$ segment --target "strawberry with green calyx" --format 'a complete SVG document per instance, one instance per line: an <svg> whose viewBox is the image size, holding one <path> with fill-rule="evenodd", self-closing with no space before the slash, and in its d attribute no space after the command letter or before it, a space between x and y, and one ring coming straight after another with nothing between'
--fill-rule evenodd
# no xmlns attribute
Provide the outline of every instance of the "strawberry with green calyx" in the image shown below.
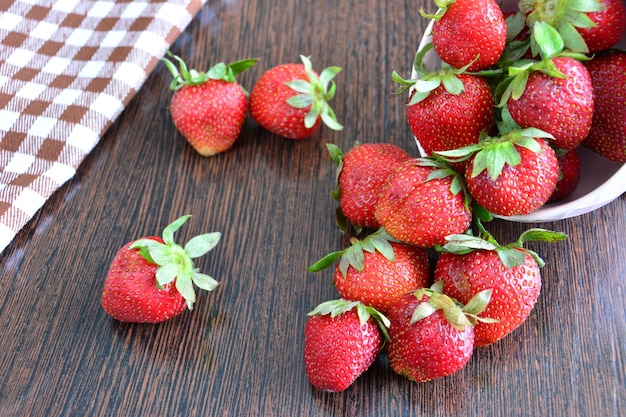
<svg viewBox="0 0 626 417"><path fill-rule="evenodd" d="M345 299L360 301L384 313L391 305L405 294L413 290L426 286L430 278L430 268L427 254L424 249L394 241L382 228L361 240L352 237L350 246L343 250L330 253L308 268L309 272L318 272L335 264L334 283L340 296Z"/></svg>
<svg viewBox="0 0 626 417"><path fill-rule="evenodd" d="M211 156L230 149L238 137L244 124L248 109L248 96L246 91L236 82L235 77L256 63L258 59L250 59L234 62L230 64L218 63L206 72L189 69L182 59L168 51L167 54L179 65L180 71L173 62L166 58L161 59L174 77L169 87L174 92L170 104L170 111L174 124L178 130L198 153L204 156Z"/></svg>
<svg viewBox="0 0 626 417"><path fill-rule="evenodd" d="M579 27L578 30L586 44L590 52L600 52L611 48L616 45L626 32L626 3L622 0L599 0L603 7L602 10L587 13L588 17L593 21L594 26L590 27Z"/></svg>
<svg viewBox="0 0 626 417"><path fill-rule="evenodd" d="M291 63L279 65L265 72L257 81L250 92L250 113L253 119L263 128L282 137L295 140L309 137L318 130L322 122L332 130L340 130L344 127L338 122L334 112L328 103L335 95L336 85L333 79L342 69L335 66L328 67L319 74L312 68L312 64L309 58L301 55L302 64Z"/></svg>
<svg viewBox="0 0 626 417"><path fill-rule="evenodd" d="M602 156L613 161L626 162L626 93L626 52L612 51L606 54L597 56L590 61L586 65L591 75L594 91L594 102L595 110L592 124L589 134L584 140L582 144Z"/></svg>
<svg viewBox="0 0 626 417"><path fill-rule="evenodd" d="M479 318L479 314L483 313L490 302L491 290L485 290L477 294L464 306L444 293L443 283L439 281L429 288L422 288L406 295L397 302L388 313L389 322L389 342L387 346L390 365L395 372L411 380L422 382L451 375L457 372L465 366L473 353L475 336L474 327L479 322L496 322L489 318Z"/></svg>
<svg viewBox="0 0 626 417"><path fill-rule="evenodd" d="M304 358L305 370L310 383L319 390L334 392L344 391L353 384L355 380L371 366L378 356L387 337L388 319L378 311L359 302L340 299L325 302L319 305L309 313L305 329Z"/></svg>
<svg viewBox="0 0 626 417"><path fill-rule="evenodd" d="M553 192L559 176L558 160L554 150L544 138L553 138L550 134L534 128L513 130L497 137L484 136L478 144L439 153L443 157L456 161L471 158L465 172L465 183L471 197L482 207L494 214L502 216L529 214L545 204Z"/></svg>
<svg viewBox="0 0 626 417"><path fill-rule="evenodd" d="M498 61L505 47L506 37L506 26L502 12L496 1L492 0L435 0L436 5L441 9L437 14L427 14L421 11L423 16L434 19L432 31L432 41L436 52L443 61L454 67L461 68L471 63L469 71L477 71L490 67Z"/></svg>
<svg viewBox="0 0 626 417"><path fill-rule="evenodd" d="M375 204L387 179L401 162L410 159L410 155L403 149L395 145L387 143L356 143L345 155L335 144L326 144L333 162L337 165L337 189L332 192L333 198L339 202L339 206L336 212L338 223L343 231L347 231L350 224L359 234L362 228L376 229L380 227L374 216Z"/></svg>
<svg viewBox="0 0 626 417"><path fill-rule="evenodd" d="M405 161L388 180L376 204L375 217L388 234L398 241L424 248L444 243L446 234L463 233L469 228L472 218L469 195L465 192L464 182L460 174L442 161L428 157Z"/></svg>
<svg viewBox="0 0 626 417"><path fill-rule="evenodd" d="M564 46L554 28L545 23L536 23L533 29L540 46L540 61L530 60L521 60L508 67L508 75L496 89L498 107L508 106L508 111L517 124L523 128L534 127L554 135L554 146L566 150L572 149L579 145L587 135L591 126L594 111L593 88L589 72L580 59L587 59L582 55L564 51Z"/></svg>
<svg viewBox="0 0 626 417"><path fill-rule="evenodd" d="M415 66L418 78L407 81L394 71L392 76L394 81L400 85L395 94L402 94L410 89L410 96L406 109L407 121L412 132L426 153L425 157L436 151L453 149L478 142L480 134L483 130L490 131L494 123L494 101L492 91L487 81L482 76L466 73L468 66L458 69L444 65L438 71L428 72L422 61L423 56L433 45L428 45L416 55Z"/></svg>
<svg viewBox="0 0 626 417"><path fill-rule="evenodd" d="M102 306L107 313L117 320L125 322L156 323L161 322L181 314L186 308L191 310L196 299L194 284L200 288L209 291L213 290L218 284L216 280L196 269L192 260L212 251L222 235L218 232L203 234L190 239L184 247L175 243L173 235L191 216L185 215L174 221L163 230L162 237L150 236L126 244L117 253L113 259L105 281L101 299Z"/></svg>
<svg viewBox="0 0 626 417"><path fill-rule="evenodd" d="M488 289L492 291L491 301L482 314L498 321L492 322L477 322L474 328L475 336L474 346L484 346L498 341L521 325L527 318L533 309L540 294L541 286L540 268L544 266L544 262L537 253L523 247L525 242L558 242L567 238L567 234L534 228L523 232L517 241L507 245L500 245L483 228L480 236L473 236L469 234L453 235L446 237L447 243L437 248L441 253L435 268L435 280L443 280L443 292L462 303L468 302L477 294Z"/></svg>

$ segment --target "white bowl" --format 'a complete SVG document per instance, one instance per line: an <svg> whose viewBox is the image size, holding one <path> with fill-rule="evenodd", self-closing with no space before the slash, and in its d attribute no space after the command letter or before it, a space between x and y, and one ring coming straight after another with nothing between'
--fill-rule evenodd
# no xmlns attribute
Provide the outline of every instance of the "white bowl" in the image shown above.
<svg viewBox="0 0 626 417"><path fill-rule="evenodd" d="M597 209L611 202L626 192L626 163L616 162L611 161L597 154L585 147L579 145L577 149L581 162L580 180L575 191L567 199L553 203L549 203L534 212L527 215L518 216L500 217L512 221L533 223L538 222L551 222L582 215ZM424 64L430 70L436 70L441 61L432 48L424 57ZM427 27L418 47L417 52L421 51L424 47L432 42L431 34L434 21L431 21ZM517 10L517 0L504 0L502 6L503 10L508 11ZM626 49L626 36L624 36L618 44L619 48ZM421 156L425 153L419 142L415 139ZM417 78L417 73L413 67L411 78Z"/></svg>

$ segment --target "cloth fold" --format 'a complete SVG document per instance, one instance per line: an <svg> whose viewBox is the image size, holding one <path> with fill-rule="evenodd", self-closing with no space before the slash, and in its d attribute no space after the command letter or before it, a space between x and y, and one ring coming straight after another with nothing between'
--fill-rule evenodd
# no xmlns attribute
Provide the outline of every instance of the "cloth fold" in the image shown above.
<svg viewBox="0 0 626 417"><path fill-rule="evenodd" d="M11 0L0 2L0 253L59 187L74 176L77 168L140 88L159 60L207 0L137 1L108 1L60 0L56 1Z"/></svg>

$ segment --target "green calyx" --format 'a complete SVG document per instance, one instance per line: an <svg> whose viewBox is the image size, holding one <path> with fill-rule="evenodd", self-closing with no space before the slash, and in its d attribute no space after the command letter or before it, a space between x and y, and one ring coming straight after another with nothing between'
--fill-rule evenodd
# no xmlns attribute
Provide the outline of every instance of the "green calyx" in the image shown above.
<svg viewBox="0 0 626 417"><path fill-rule="evenodd" d="M388 235L384 228L380 228L363 239L359 240L355 238L351 238L351 245L347 248L343 250L333 252L325 256L315 263L306 269L310 272L318 272L329 267L339 260L339 268L342 274L346 276L349 266L360 272L364 271L364 251L371 253L379 252L387 259L391 261L395 261L395 255L393 247L389 242L397 242L392 237Z"/></svg>
<svg viewBox="0 0 626 417"><path fill-rule="evenodd" d="M161 59L164 63L172 75L173 79L170 85L171 90L176 91L185 86L201 85L209 80L223 80L229 82L235 82L235 77L255 64L259 59L247 59L238 61L228 64L221 62L213 66L206 72L201 72L194 69L189 69L184 61L179 57L167 50L167 55L173 59L178 64L179 68L177 68L174 62L166 58Z"/></svg>
<svg viewBox="0 0 626 417"><path fill-rule="evenodd" d="M478 317L486 308L491 298L492 293L491 289L481 291L472 297L465 306L443 293L443 281L437 281L429 288L422 288L417 290L413 293L416 298L420 300L425 296L428 296L428 300L418 305L411 317L410 324L414 324L428 317L440 309L444 316L449 323L458 330L462 331L467 327L473 327L478 321L491 323L499 321L494 319Z"/></svg>
<svg viewBox="0 0 626 417"><path fill-rule="evenodd" d="M373 318L377 324L386 340L389 340L388 329L390 325L390 321L385 315L374 308L366 305L358 301L351 301L344 299L337 299L324 302L315 307L312 311L308 313L308 316L318 316L329 315L333 318L350 311L356 309L361 326L365 325L370 318Z"/></svg>
<svg viewBox="0 0 626 417"><path fill-rule="evenodd" d="M435 14L431 14L427 13L421 7L420 13L423 17L436 20L440 20L443 16L447 10L456 0L434 0L434 4L435 3L439 10Z"/></svg>
<svg viewBox="0 0 626 417"><path fill-rule="evenodd" d="M588 53L589 51L577 28L591 28L595 27L595 23L591 20L587 13L592 13L601 11L605 8L600 0L520 0L519 5L519 10L527 16L526 23L529 27L534 29L534 25L538 23L545 23L552 27L564 46L572 51L582 53ZM535 42L535 49L542 41L533 30L531 37L531 44Z"/></svg>
<svg viewBox="0 0 626 417"><path fill-rule="evenodd" d="M323 70L318 77L312 69L312 64L309 58L302 55L300 57L302 61L309 80L294 80L286 83L287 86L294 90L297 94L289 98L287 101L292 107L301 109L311 106L309 111L305 117L305 127L310 128L314 126L320 116L325 125L334 130L342 130L343 126L338 122L334 112L328 103L334 96L336 91L336 85L333 79L342 69L333 65Z"/></svg>
<svg viewBox="0 0 626 417"><path fill-rule="evenodd" d="M453 168L449 160L435 153L435 154L425 157L416 158L415 163L421 166L434 168L432 172L428 175L427 180L428 181L439 179L451 178L450 191L454 196L462 192L464 195L464 204L466 209L470 212L472 211L470 207L471 201L471 196L468 190L462 173Z"/></svg>
<svg viewBox="0 0 626 417"><path fill-rule="evenodd" d="M196 299L194 284L199 288L209 291L213 290L218 284L216 280L209 276L200 272L194 265L193 260L206 254L216 246L221 236L219 232L208 233L194 237L183 247L175 243L173 235L191 216L185 215L166 226L162 233L163 243L150 239L140 239L132 243L130 249L138 249L141 255L148 261L159 266L156 272L157 287L161 288L174 281L176 288L186 301L189 309L191 310Z"/></svg>

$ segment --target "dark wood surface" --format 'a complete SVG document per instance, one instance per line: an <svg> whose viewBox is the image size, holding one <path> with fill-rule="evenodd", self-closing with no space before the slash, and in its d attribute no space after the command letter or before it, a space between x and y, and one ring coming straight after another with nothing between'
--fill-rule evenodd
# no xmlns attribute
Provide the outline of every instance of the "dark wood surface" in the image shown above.
<svg viewBox="0 0 626 417"><path fill-rule="evenodd" d="M626 199L624 195L596 212L559 222L533 225L496 221L488 226L499 241L511 241L529 226L540 226L569 233L565 243L530 245L546 259L542 294L527 323L500 342L476 350L468 365L454 376L426 383L414 383L392 373L384 354L349 390L338 394L319 393L309 385L303 366L303 335L307 312L320 302L337 297L329 271L311 275L305 268L325 254L348 244L334 223L335 202L330 198L335 172L324 145L331 141L346 151L355 142L392 142L416 154L403 112L404 100L393 96L392 70L408 77L415 49L427 23L419 14L420 1L242 1L209 1L171 49L194 67L206 68L217 62L258 56L259 63L238 79L249 90L262 71L281 63L298 61L299 54L311 55L315 67L342 66L333 107L346 128L341 133L324 129L309 140L296 142L274 137L249 120L232 150L211 158L200 157L175 131L168 110L170 74L160 64L118 120L114 123L71 181L55 194L0 256L0 417L15 416L609 416L623 415L626 408L626 321L624 303L626 292L626 248L621 240L626 231ZM194 215L176 236L183 242L199 232L222 231L222 241L197 265L222 283L214 292L201 294L194 310L160 325L122 324L111 319L100 307L100 293L110 260L122 243L159 231L170 221L185 213Z"/></svg>

